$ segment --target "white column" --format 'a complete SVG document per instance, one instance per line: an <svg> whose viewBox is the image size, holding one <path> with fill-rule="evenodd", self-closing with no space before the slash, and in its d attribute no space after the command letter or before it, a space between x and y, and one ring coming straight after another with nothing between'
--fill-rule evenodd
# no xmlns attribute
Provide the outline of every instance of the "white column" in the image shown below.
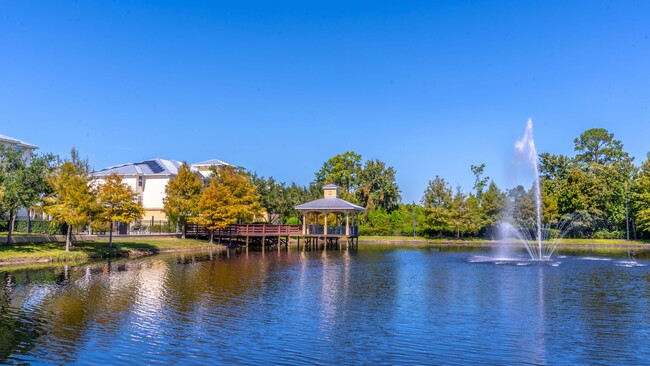
<svg viewBox="0 0 650 366"><path fill-rule="evenodd" d="M350 230L349 219L349 214L350 213L346 212L346 224L345 235L348 236L350 235L349 228Z"/></svg>
<svg viewBox="0 0 650 366"><path fill-rule="evenodd" d="M302 234L305 235L306 235L306 221L307 217L306 213L303 212L302 214L303 218L302 223Z"/></svg>
<svg viewBox="0 0 650 366"><path fill-rule="evenodd" d="M324 235L327 235L327 212L324 212Z"/></svg>

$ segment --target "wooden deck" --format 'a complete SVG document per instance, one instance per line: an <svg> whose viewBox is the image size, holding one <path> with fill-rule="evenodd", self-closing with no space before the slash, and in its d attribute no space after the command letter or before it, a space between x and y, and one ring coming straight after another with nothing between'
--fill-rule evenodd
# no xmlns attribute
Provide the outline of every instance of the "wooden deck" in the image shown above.
<svg viewBox="0 0 650 366"><path fill-rule="evenodd" d="M358 244L358 235L353 235L347 236L339 232L329 233L326 235L318 233L302 235L302 225L260 224L233 224L224 229L221 229L214 232L214 239L220 241L235 242L249 246L249 244L266 246L271 245L289 245L292 237L296 239L299 247L302 238L305 246L318 246L322 243L325 246L339 245L339 239L343 239L349 244ZM188 224L186 228L186 236L191 237L210 237L210 231L203 227L193 224ZM355 226L354 234L358 233Z"/></svg>

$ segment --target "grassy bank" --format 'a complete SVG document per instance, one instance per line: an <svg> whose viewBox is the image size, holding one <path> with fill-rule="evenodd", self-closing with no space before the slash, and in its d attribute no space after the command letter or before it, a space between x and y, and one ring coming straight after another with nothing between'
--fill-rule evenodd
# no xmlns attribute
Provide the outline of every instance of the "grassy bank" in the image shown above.
<svg viewBox="0 0 650 366"><path fill-rule="evenodd" d="M201 249L213 246L205 241L192 239L162 238L119 238L113 240L113 247L109 247L108 240L101 240L85 242L75 242L69 252L65 252L65 243L39 243L19 244L8 246L4 245L0 246L0 265L25 263L54 262L81 262L97 258L116 257L137 256L176 251Z"/></svg>
<svg viewBox="0 0 650 366"><path fill-rule="evenodd" d="M360 243L383 244L397 244L401 243L426 244L457 244L480 245L493 245L497 243L496 241L476 238L430 238L418 237L396 236L362 236L358 239ZM576 239L566 238L560 240L559 244L563 246L569 246L573 245L580 246L588 245L609 246L636 245L650 245L650 241L644 240L637 240L609 239Z"/></svg>

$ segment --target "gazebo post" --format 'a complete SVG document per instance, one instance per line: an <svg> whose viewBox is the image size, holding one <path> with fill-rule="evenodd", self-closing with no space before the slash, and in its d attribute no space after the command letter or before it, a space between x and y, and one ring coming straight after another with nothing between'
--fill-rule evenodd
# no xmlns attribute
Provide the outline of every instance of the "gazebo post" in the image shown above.
<svg viewBox="0 0 650 366"><path fill-rule="evenodd" d="M302 234L303 236L306 235L306 213L304 212L302 212Z"/></svg>
<svg viewBox="0 0 650 366"><path fill-rule="evenodd" d="M346 224L345 235L348 236L349 236L349 227L350 229L349 221L349 212L346 212Z"/></svg>
<svg viewBox="0 0 650 366"><path fill-rule="evenodd" d="M324 235L327 236L327 231L328 233L327 226L327 212L325 211L323 212L324 216Z"/></svg>

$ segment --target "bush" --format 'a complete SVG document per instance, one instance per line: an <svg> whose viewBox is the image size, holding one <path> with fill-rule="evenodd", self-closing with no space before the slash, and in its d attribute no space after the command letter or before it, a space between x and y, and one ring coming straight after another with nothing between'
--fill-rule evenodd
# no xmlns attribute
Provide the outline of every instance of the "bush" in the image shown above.
<svg viewBox="0 0 650 366"><path fill-rule="evenodd" d="M65 224L55 224L51 221L45 220L31 220L31 224L32 234L64 235L66 232L66 228ZM27 233L27 220L24 220L16 220L14 228L16 232Z"/></svg>
<svg viewBox="0 0 650 366"><path fill-rule="evenodd" d="M623 238L625 233L621 231L611 231L601 230L594 233L593 236L594 239L621 239Z"/></svg>
<svg viewBox="0 0 650 366"><path fill-rule="evenodd" d="M295 225L300 224L300 220L296 217L291 217L287 219L286 222L287 225Z"/></svg>
<svg viewBox="0 0 650 366"><path fill-rule="evenodd" d="M6 221L0 221L0 232L7 232L8 230L8 222Z"/></svg>

